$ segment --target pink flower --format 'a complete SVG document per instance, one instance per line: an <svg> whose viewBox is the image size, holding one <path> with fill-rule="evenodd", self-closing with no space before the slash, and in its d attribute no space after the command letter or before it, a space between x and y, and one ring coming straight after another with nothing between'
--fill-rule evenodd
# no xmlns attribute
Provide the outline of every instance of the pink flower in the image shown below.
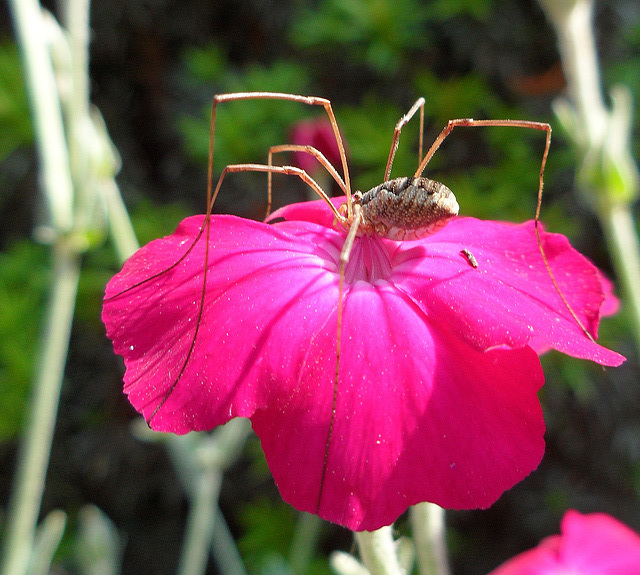
<svg viewBox="0 0 640 575"><path fill-rule="evenodd" d="M304 120L295 124L291 131L290 142L296 145L310 145L322 152L332 165L341 165L341 160L340 153L332 127L329 121L323 117L313 120ZM292 153L292 164L312 174L320 170L320 165L314 157L308 154L296 151Z"/></svg>
<svg viewBox="0 0 640 575"><path fill-rule="evenodd" d="M539 358L528 344L532 339L573 356L612 366L625 358L589 340L570 315L553 286L539 252L533 222L518 225L460 217L427 239L399 242L366 235L356 239L346 270L339 367L336 386L336 345L340 253L346 233L333 227L333 215L323 201L289 205L271 216L272 225L223 215L211 217L205 297L200 317L206 236L202 231L204 215L185 219L171 236L152 242L137 252L107 286L103 318L116 352L125 358L125 392L153 429L178 433L211 429L235 417L250 417L283 498L295 507L355 530L373 530L393 522L409 505L429 500L447 508L486 508L538 466L544 451L544 423L537 393L544 381ZM601 307L609 294L598 270L559 235L542 233L546 253L561 288L585 326L596 336Z"/></svg>
<svg viewBox="0 0 640 575"><path fill-rule="evenodd" d="M565 515L561 524L561 535L551 536L545 539L535 548L513 558L492 572L491 575L638 575L640 571L640 536L623 524L606 514L594 513L586 516L570 509Z"/></svg>

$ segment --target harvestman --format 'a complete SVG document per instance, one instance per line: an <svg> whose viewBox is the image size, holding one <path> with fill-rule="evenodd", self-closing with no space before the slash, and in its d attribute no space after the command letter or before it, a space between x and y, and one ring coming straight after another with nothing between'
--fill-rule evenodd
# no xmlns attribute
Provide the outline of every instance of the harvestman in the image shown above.
<svg viewBox="0 0 640 575"><path fill-rule="evenodd" d="M202 293L191 345L183 364L171 387L148 419L149 424L178 383L189 361L196 342L204 308L212 208L225 176L229 173L249 171L268 173L268 216L271 209L272 173L295 175L312 188L327 204L334 214L336 223L347 233L340 255L339 292L333 408L325 453L325 465L334 420L340 358L342 311L342 300L345 270L356 235L374 234L396 240L417 239L434 233L458 212L458 205L452 192L443 184L421 176L427 164L445 139L455 127L501 126L533 129L546 132L546 140L540 168L535 227L539 248L552 283L571 315L588 338L594 341L562 293L551 270L540 239L539 220L543 188L543 175L551 141L551 126L546 123L522 120L475 120L468 118L450 120L423 157L424 98L418 99L408 112L396 124L382 184L365 193L352 191L344 146L330 101L319 97L267 92L249 92L217 95L213 98L210 131L210 144L208 160L207 207L204 223L198 235L184 255L170 267L114 295L111 299L161 275L180 264L205 233L205 256ZM224 102L251 99L268 99L288 101L323 107L329 119L339 151L343 178L318 149L307 145L286 145L272 146L269 151L268 164L249 163L228 165L223 170L214 190L213 185L213 166L217 105ZM336 208L320 185L303 169L289 165L279 166L272 163L274 154L294 151L310 154L324 167L345 194L347 200L340 208ZM419 166L412 177L389 179L402 128L411 120L419 109L420 113ZM475 270L479 264L469 250L464 249L460 252Z"/></svg>
<svg viewBox="0 0 640 575"><path fill-rule="evenodd" d="M541 162L535 222L535 230L541 255L554 287L573 318L588 338L595 341L575 313L560 289L551 270L540 239L539 222L543 189L543 176L551 141L551 126L547 123L523 120L476 120L468 118L450 120L422 158L425 99L420 97L396 125L382 183L367 192L352 193L345 149L330 101L319 97L267 92L218 94L213 100L211 118L206 225L208 237L210 214L225 175L230 172L255 171L268 173L268 195L267 218L271 209L272 173L296 175L320 196L334 213L336 220L348 234L340 254L339 301L338 311L336 381L339 367L343 286L345 269L356 235L366 233L397 240L416 239L430 235L445 225L450 218L457 215L458 205L452 192L443 184L421 176L429 161L448 135L456 126L475 127L513 127L533 129L546 132L545 147ZM309 145L286 145L272 146L269 151L268 164L236 164L225 167L212 193L215 122L218 104L228 100L274 99L304 103L308 105L323 106L330 122L339 151L344 179L319 150ZM303 152L314 156L327 171L345 194L346 202L337 210L327 194L307 172L294 166L276 166L272 164L273 154L287 151ZM421 161L412 178L389 179L402 128L411 120L420 109L419 157ZM460 252L474 269L479 266L470 250L464 249Z"/></svg>

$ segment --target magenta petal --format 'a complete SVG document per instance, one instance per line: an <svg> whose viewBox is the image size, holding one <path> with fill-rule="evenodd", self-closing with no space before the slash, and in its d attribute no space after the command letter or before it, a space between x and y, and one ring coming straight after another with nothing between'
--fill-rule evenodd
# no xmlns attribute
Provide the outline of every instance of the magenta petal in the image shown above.
<svg viewBox="0 0 640 575"><path fill-rule="evenodd" d="M555 289L540 254L533 221L520 224L476 220L472 218L457 218L436 234L423 240L404 242L385 241L393 258L394 273L393 282L410 295L429 315L438 317L472 345L482 349L503 345L518 347L529 344L541 352L553 348L572 356L592 360L605 365L618 366L624 361L624 357L589 340L570 313ZM612 292L612 285L594 265L572 247L563 235L545 233L540 225L544 249L555 278L563 294L582 323L595 339L600 316L616 313L618 302ZM333 217L322 201L286 206L271 215L273 219L304 220L328 227L332 227ZM472 267L462 250L469 250L479 264L477 268ZM336 207L344 202L344 198L332 198Z"/></svg>
<svg viewBox="0 0 640 575"><path fill-rule="evenodd" d="M537 356L528 344L539 340L566 353L616 366L623 358L586 338L558 296L541 261L532 224L512 225L461 218L428 239L401 243L368 236L356 238L344 277L340 358L337 362L340 251L346 234L333 228L333 215L323 202L290 206L273 214L274 226L227 216L214 216L203 235L204 216L185 219L174 234L140 249L108 285L102 317L115 349L125 360L125 393L154 429L179 433L212 428L236 416L251 418L283 498L297 507L354 529L374 529L390 523L411 504L428 500L452 508L486 507L538 465L543 453L544 422L536 393L544 381ZM544 234L545 249L560 285L583 323L595 335L606 292L600 273L560 236Z"/></svg>
<svg viewBox="0 0 640 575"><path fill-rule="evenodd" d="M537 243L533 221L518 225L465 218L459 218L425 242L407 242L400 244L394 255L394 282L414 298L431 318L446 325L460 337L480 349L503 345L515 348L528 344L533 338L566 354L595 361L604 365L617 366L625 360L622 356L593 342L586 336L568 310L555 289L542 259ZM564 236L542 232L543 243L548 260L560 289L583 324L595 339L601 310L605 297L601 274L597 268L571 247ZM468 249L479 263L477 268L472 267L461 252Z"/></svg>
<svg viewBox="0 0 640 575"><path fill-rule="evenodd" d="M509 560L490 573L489 575L567 575L563 566L559 566L557 560L557 551L561 544L561 537L557 535L546 538L538 547L522 553ZM588 575L586 574L576 573L568 572L572 575Z"/></svg>
<svg viewBox="0 0 640 575"><path fill-rule="evenodd" d="M269 223L285 220L290 222L301 221L312 223L328 228L333 228L334 214L327 206L324 200L306 202L290 204L286 205L270 214L266 220ZM345 197L330 198L333 205L338 209L345 201Z"/></svg>
<svg viewBox="0 0 640 575"><path fill-rule="evenodd" d="M212 428L236 416L251 416L257 407L265 407L279 386L287 389L296 385L298 365L305 363L308 343L338 304L337 280L334 275L325 273L326 259L317 255L318 245L282 234L274 227L230 216L216 216L212 220L205 306L194 347L191 351L202 291L205 238L204 234L178 266L163 273L193 244L204 218L195 216L182 222L175 234L153 242L137 252L107 286L103 318L116 352L125 358L125 393L154 429L179 433Z"/></svg>
<svg viewBox="0 0 640 575"><path fill-rule="evenodd" d="M603 286L604 298L605 298L600 311L603 317L614 315L619 311L620 306L620 302L614 293L614 286L611 280L608 279L605 275L601 273L600 278Z"/></svg>
<svg viewBox="0 0 640 575"><path fill-rule="evenodd" d="M429 500L449 508L488 507L504 492L536 468L544 452L542 412L536 394L543 381L538 358L531 349L479 352L429 322L409 298L388 284L373 285L360 281L351 290L344 305L343 342L336 401L333 405L333 355L329 352L336 337L330 329L313 345L315 359L292 396L284 396L266 410L259 410L252 420L283 498L298 508L356 530L372 530L391 523L411 504ZM335 415L321 483L333 407Z"/></svg>
<svg viewBox="0 0 640 575"><path fill-rule="evenodd" d="M603 295L603 302L600 309L600 316L605 317L613 315L617 313L621 303L614 293L614 286L612 282L598 270L599 277L601 282ZM540 337L533 337L528 344L531 347L540 355L548 351L552 348L547 341Z"/></svg>

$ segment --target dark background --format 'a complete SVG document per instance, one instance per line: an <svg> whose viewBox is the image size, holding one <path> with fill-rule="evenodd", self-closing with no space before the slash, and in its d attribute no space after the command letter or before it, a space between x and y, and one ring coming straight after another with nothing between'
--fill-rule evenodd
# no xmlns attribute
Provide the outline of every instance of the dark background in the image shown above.
<svg viewBox="0 0 640 575"><path fill-rule="evenodd" d="M183 216L204 211L210 100L215 93L268 89L331 98L348 146L350 164L356 187L367 189L381 181L394 125L419 95L427 98L425 140L429 144L450 117L519 118L555 123L550 103L563 93L564 83L554 33L535 1L373 1L359 3L243 0L237 2L193 0L95 0L92 5L91 92L123 161L118 181L142 243L171 231ZM608 512L640 531L640 398L637 355L624 312L601 325L602 342L630 358L621 368L608 370L552 352L543 358L548 383L541 393L548 428L546 457L538 470L485 511L448 512L451 561L457 575L481 575L558 529L558 521L567 508ZM106 339L99 318L103 286L119 265L108 241L87 253L42 511L64 509L71 521L59 554L58 571L73 573L72 542L77 511L88 502L99 506L116 525L124 541L123 573L174 573L176 568L188 504L163 445L139 442L130 432L136 416L121 392L122 367ZM34 362L49 273L47 248L33 241L33 229L41 220L35 154L10 20L3 5L0 24L0 103L7 103L0 116L0 250L0 501L8 499L16 450ZM454 189L463 213L496 219L523 220L533 217L543 136L526 130L458 129L435 156L428 174ZM267 572L273 553L287 549L295 513L280 500L253 439L242 459L226 476L221 503L252 572ZM268 145L285 142L296 120L319 115L303 106L283 103L245 102L220 108L215 172L229 162L265 161ZM547 171L543 217L552 231L560 231L615 279L597 221L573 191L574 156L560 129L556 129ZM597 2L596 32L605 86L622 81L640 94L640 6L633 0ZM266 203L266 178L252 173L229 178L214 209L260 219ZM315 568L326 573L326 554L336 548L351 550L350 533L326 524ZM393 175L407 175L415 164L416 122L405 128ZM304 199L304 189L296 179L276 178L277 203Z"/></svg>

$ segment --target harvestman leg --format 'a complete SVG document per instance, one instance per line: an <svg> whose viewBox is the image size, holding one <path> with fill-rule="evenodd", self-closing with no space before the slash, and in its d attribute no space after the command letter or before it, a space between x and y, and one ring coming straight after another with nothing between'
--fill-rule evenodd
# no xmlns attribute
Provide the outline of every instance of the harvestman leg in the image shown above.
<svg viewBox="0 0 640 575"><path fill-rule="evenodd" d="M272 92L246 92L242 93L221 94L214 97L212 105L209 155L208 162L207 206L206 229L206 252L205 257L208 257L209 217L223 176L221 175L215 192L212 192L215 124L217 104L228 101L255 99L271 99L298 102L310 105L322 105L329 119L338 146L344 177L344 182L340 179L335 170L320 152L311 147L304 150L314 155L317 151L316 158L323 164L345 192L347 209L346 219L358 228L360 216L354 218L350 179L345 149L330 101L324 98ZM327 201L328 197L308 174L302 170L290 166L274 169L257 164L244 164L250 169L272 173L287 173L296 174L307 183ZM345 258L345 253L350 252L350 246L345 243L341 255L341 263ZM335 208L332 202L327 202L335 214ZM269 181L269 210L270 204L271 181ZM344 216L338 215L338 220L344 222ZM244 171L239 168L232 171ZM269 164L271 166L271 150ZM231 171L228 166L225 171Z"/></svg>
<svg viewBox="0 0 640 575"><path fill-rule="evenodd" d="M385 171L383 182L389 181L394 158L398 148L400 134L402 129L412 118L418 109L420 110L419 152L418 152L419 162L422 158L424 122L424 111L425 99L421 97L415 102L411 108L398 122L395 127L390 152Z"/></svg>
<svg viewBox="0 0 640 575"><path fill-rule="evenodd" d="M225 176L229 173L234 173L251 171L256 172L265 172L270 175L274 173L298 176L302 181L310 186L329 206L338 220L346 226L346 219L339 212L330 200L328 195L321 187L305 170L292 166L282 166L249 163L245 164L234 164L226 166L220 176L212 197L214 202ZM271 204L270 191L269 189L269 209ZM340 178L337 183L343 183ZM268 210L267 215L269 214L270 210Z"/></svg>
<svg viewBox="0 0 640 575"><path fill-rule="evenodd" d="M206 230L208 240L209 218L221 182L219 181L214 194L213 187L213 171L215 124L218 104L223 102L256 99L271 99L298 102L309 105L323 106L331 124L339 150L344 176L344 181L338 176L337 181L349 199L351 198L350 181L344 145L337 124L330 101L324 98L272 92L241 92L217 95L213 98L210 128L210 141L208 159L207 204L205 220L207 224L203 226L192 244L182 256L173 264L167 268L107 298L114 299L135 288L156 278L180 264L188 255ZM315 182L309 183L310 176L297 168L289 167L289 171L285 172L283 167L272 171L282 173L293 173L297 175L317 191L319 190L322 197L326 196ZM329 172L338 175L334 169ZM269 171L263 169L257 171Z"/></svg>
<svg viewBox="0 0 640 575"><path fill-rule="evenodd" d="M308 145L302 145L279 145L273 146L269 149L268 160L268 166L273 166L273 155L277 153L288 152L297 152L308 153L317 159L319 163L323 166L345 194L347 196L347 189L343 180L333 166L322 153L315 147ZM271 214L272 199L272 171L268 171L268 204L265 219ZM323 196L323 199L328 199Z"/></svg>
<svg viewBox="0 0 640 575"><path fill-rule="evenodd" d="M272 92L243 92L217 95L213 98L211 118L210 141L208 164L207 214L212 210L212 193L215 123L218 103L230 101L256 99L266 99L298 102L309 105L323 106L328 117L338 146L344 178L345 191L349 205L351 201L351 193L350 180L345 149L330 101L324 98Z"/></svg>
<svg viewBox="0 0 640 575"><path fill-rule="evenodd" d="M415 173L414 177L420 176L428 163L442 143L455 127L461 126L466 127L511 127L533 129L546 132L545 148L543 153L539 175L539 182L535 220L535 230L538 246L546 269L554 287L560 298L574 320L587 337L595 343L594 339L575 312L562 292L556 280L543 247L540 234L539 225L543 188L543 176L549 152L551 137L551 126L547 123L522 120L476 120L469 118L450 120L430 147Z"/></svg>
<svg viewBox="0 0 640 575"><path fill-rule="evenodd" d="M361 217L359 205L354 215L350 182L345 150L330 102L322 98L264 92L266 93L249 93L229 94L217 96L213 99L210 139L210 151L209 156L205 256L205 262L208 261L209 237L209 216L224 175L229 172L246 171L263 171L269 173L269 181L272 173L295 174L316 191L328 204L344 228L349 222L349 232L340 256L339 297L337 323L336 352L336 366L332 407L317 504L317 510L320 506L329 450L335 418L340 359L342 311L342 298L345 268ZM273 147L269 154L269 165L251 164L240 164L226 167L221 175L214 193L212 188L215 119L217 104L224 101L250 99L260 99L279 99L323 106L329 118L338 145L344 176L344 182L338 175L333 167L319 151L310 146L300 150L314 155L328 171L345 192L347 209L346 217L338 213L335 207L326 194L314 180L303 170L290 166L271 166L273 152L299 149L289 146ZM206 285L207 266L205 264L200 310L196 326L199 326L203 311ZM160 408L177 383L177 379L174 384L154 413ZM271 195L271 180L269 182L269 210ZM191 355L190 351L184 365L183 371ZM196 331L191 348L194 346L198 327Z"/></svg>
<svg viewBox="0 0 640 575"><path fill-rule="evenodd" d="M215 190L213 188L213 169L215 134L215 123L218 104L229 101L257 99L268 99L298 102L309 105L321 105L325 109L334 133L339 150L344 176L344 181L338 176L337 182L343 186L348 199L349 215L351 214L351 198L350 181L344 146L330 101L323 98L271 92L245 92L218 95L213 98L211 116L210 141L208 161L207 200L207 207L204 224L196 238L187 251L178 261L169 268L128 288L121 293L151 280L179 264L188 255L204 233L205 237L205 249L202 291L193 337L185 359L173 383L147 421L148 425L165 403L180 380L194 350L204 310L208 269L207 265L209 252L210 218L215 200L225 175L230 172L251 171L290 174L296 175L313 188L330 205L339 221L344 222L344 218L336 209L320 186L303 170L290 166L269 166L258 164L238 164L225 167L217 183ZM338 173L333 169L330 174Z"/></svg>
<svg viewBox="0 0 640 575"><path fill-rule="evenodd" d="M348 233L342 248L340 256L339 287L336 332L336 363L331 413L319 489L316 511L320 508L330 446L336 414L341 348L341 330L343 311L342 298L343 300L345 270L354 241L361 219L361 208L357 203L353 210L353 217L351 221L337 210L326 193L307 172L299 168L291 166L275 166L271 164L272 154L283 151L300 151L307 152L316 157L334 178L342 189L348 189L338 174L321 152L310 146L285 145L271 147L269 157L269 165L259 164L236 164L225 167L211 197L214 202L218 193L225 175L229 173L250 171L296 175L313 189L325 200L344 229L348 229ZM193 350L203 311L206 286L207 265L205 265L203 275L203 287L197 323L191 347L180 374L150 418L151 419L164 403L179 381L181 373L185 368ZM207 241L205 245L205 262L208 261L208 251L209 247L208 234L209 225L207 222ZM271 194L269 189L269 207Z"/></svg>
<svg viewBox="0 0 640 575"><path fill-rule="evenodd" d="M540 122L519 120L476 120L469 118L459 119L450 120L438 136L425 155L414 175L415 178L421 175L429 161L445 139L455 127L461 126L468 127L510 127L534 129L546 132L546 137L545 148L542 159L539 178L538 200L536 212L536 223L539 219L542 198L543 182L543 175L549 151L551 139L551 127L549 124Z"/></svg>

